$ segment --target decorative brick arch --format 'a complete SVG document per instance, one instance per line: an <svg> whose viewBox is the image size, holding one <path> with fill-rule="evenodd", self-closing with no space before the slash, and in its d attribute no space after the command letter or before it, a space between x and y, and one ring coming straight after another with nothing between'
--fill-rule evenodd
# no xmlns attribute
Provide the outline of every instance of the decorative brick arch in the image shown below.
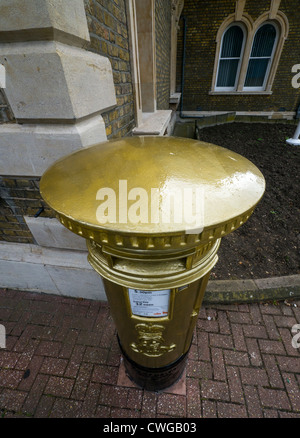
<svg viewBox="0 0 300 438"><path fill-rule="evenodd" d="M271 10L261 15L255 22L253 28L253 34L251 40L251 44L250 49L251 51L252 42L256 32L259 28L263 24L268 22L276 24L279 30L278 35L278 39L270 70L267 81L266 87L266 91L271 91L272 86L275 76L279 62L283 47L285 41L288 35L289 29L289 24L288 20L286 16L283 12L279 11L275 14L271 14Z"/></svg>
<svg viewBox="0 0 300 438"><path fill-rule="evenodd" d="M243 23L247 30L247 34L252 33L253 29L254 23L251 17L247 14L242 15L237 21L236 16L236 14L234 13L226 17L226 18L222 23L217 33L216 38L216 42L220 44L221 42L222 37L225 31L229 25L235 22L239 23Z"/></svg>
<svg viewBox="0 0 300 438"><path fill-rule="evenodd" d="M220 26L216 36L216 50L214 68L212 82L211 94L220 93L228 94L225 92L215 91L215 88L217 77L218 66L220 54L222 38L226 30L232 23L243 24L247 33L242 62L241 64L236 91L229 93L254 94L270 94L279 62L283 47L289 31L289 23L285 14L274 7L274 2L271 2L270 10L264 13L254 21L249 15L243 12L243 8L239 9L237 8L236 12L227 16ZM278 31L278 37L274 54L265 87L263 91L248 91L243 90L249 59L254 38L257 31L262 24L267 22L276 24Z"/></svg>

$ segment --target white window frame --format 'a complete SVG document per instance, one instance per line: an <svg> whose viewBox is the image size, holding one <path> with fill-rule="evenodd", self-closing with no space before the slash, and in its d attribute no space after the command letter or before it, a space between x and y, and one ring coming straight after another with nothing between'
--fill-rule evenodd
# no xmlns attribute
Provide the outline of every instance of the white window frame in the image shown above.
<svg viewBox="0 0 300 438"><path fill-rule="evenodd" d="M271 21L265 21L257 28L253 36L252 41L251 48L247 64L245 79L246 82L246 78L249 64L251 59L255 59L255 57L251 57L252 50L255 38L258 31L264 26L268 24L272 25L275 28L276 34L273 46L272 52L270 57L260 57L256 59L259 59L268 58L269 60L264 79L263 83L261 87L254 86L254 87L247 86L243 85L243 91L265 91L271 69L271 68L277 48L279 36L279 31L278 27L275 22Z"/></svg>
<svg viewBox="0 0 300 438"><path fill-rule="evenodd" d="M215 82L215 91L217 92L236 91L241 69L241 67L244 55L244 51L247 38L247 32L245 28L241 23L237 22L233 22L224 30L221 41L219 55L218 63ZM238 66L235 79L235 83L233 87L219 87L217 86L219 70L220 62L222 60L221 56L223 47L223 42L225 34L226 34L230 27L232 27L235 26L240 27L243 33L243 41L240 54ZM236 58L223 58L226 59L238 59Z"/></svg>
<svg viewBox="0 0 300 438"><path fill-rule="evenodd" d="M216 51L212 79L211 89L207 94L214 95L268 95L272 94L272 88L281 57L285 41L289 33L289 23L287 17L283 12L271 7L269 11L264 12L255 22L252 19L247 13L239 14L234 13L229 15L220 26L216 36ZM277 38L274 45L274 50L267 74L265 76L265 80L264 87L244 87L248 65L255 34L259 27L267 23L269 22L276 27L277 33ZM224 34L230 25L242 25L245 30L244 47L241 59L239 73L236 77L237 81L235 89L224 87L217 87L217 76L219 72L219 63ZM237 5L239 5L237 0Z"/></svg>

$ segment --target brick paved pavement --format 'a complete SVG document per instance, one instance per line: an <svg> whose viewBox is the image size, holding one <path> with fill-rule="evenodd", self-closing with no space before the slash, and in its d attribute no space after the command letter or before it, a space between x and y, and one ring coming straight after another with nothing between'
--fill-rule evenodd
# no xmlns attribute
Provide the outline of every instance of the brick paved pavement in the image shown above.
<svg viewBox="0 0 300 438"><path fill-rule="evenodd" d="M291 328L296 324L300 324L300 300L290 301L290 306L283 303L271 304L216 305L201 309L186 370L186 394L148 392L132 386L118 386L120 355L116 339L114 325L106 303L16 291L0 290L0 322L6 329L6 349L0 349L0 417L49 417L148 418L255 417L300 417L300 348L293 348Z"/></svg>

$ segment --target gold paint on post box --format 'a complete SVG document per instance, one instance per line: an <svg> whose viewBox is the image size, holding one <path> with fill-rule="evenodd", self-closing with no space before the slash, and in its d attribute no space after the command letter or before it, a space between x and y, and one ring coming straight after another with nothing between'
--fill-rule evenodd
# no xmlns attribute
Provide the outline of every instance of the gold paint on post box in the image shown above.
<svg viewBox="0 0 300 438"><path fill-rule="evenodd" d="M133 137L104 142L74 153L53 164L44 174L40 183L40 191L45 201L53 209L64 226L87 240L88 260L95 270L102 276L111 313L116 326L123 354L136 365L151 370L167 369L166 376L172 364L179 363L189 350L195 326L211 270L218 259L217 253L222 237L233 231L247 221L263 195L265 188L264 177L253 163L230 150L211 144L185 138L148 136L144 137ZM202 222L195 227L188 221L157 221L157 216L150 208L139 217L149 221L130 222L129 209L145 192L151 199L151 193L158 195L159 202L154 203L161 215L163 209L161 203L175 186L183 189L198 188L202 191ZM169 306L167 316L154 317L137 315L132 312L129 295L129 288L145 291L159 291L170 290ZM115 221L100 224L96 213L110 193L115 194L116 202L112 210L115 214ZM190 214L196 208L193 198L191 203L183 204ZM161 389L167 378L162 372L160 377L163 382L157 382L157 389ZM153 386L145 382L145 387L156 388L156 378L153 373ZM178 209L174 203L172 214L178 213ZM144 370L136 372L144 376ZM178 378L177 366L174 377ZM144 377L136 382L142 384Z"/></svg>
<svg viewBox="0 0 300 438"><path fill-rule="evenodd" d="M139 316L133 315L128 296L128 289L104 278L105 289L110 307L110 311L116 327L122 348L126 355L141 366L152 368L158 368L167 366L174 362L188 352L190 347L196 322L205 292L210 273L208 272L204 276L189 284L187 288L180 290L180 288L172 288L170 299L168 316L156 318ZM145 332L150 325L156 326L160 333L148 331L144 339L141 330L142 324L145 324Z"/></svg>
<svg viewBox="0 0 300 438"><path fill-rule="evenodd" d="M152 357L158 357L163 355L164 353L173 351L177 344L168 345L170 346L164 345L163 331L165 330L164 326L152 323L139 323L135 327L138 333L138 343L131 343L130 346L134 352L145 354L145 356Z"/></svg>
<svg viewBox="0 0 300 438"><path fill-rule="evenodd" d="M183 229L182 224L172 223L152 223L149 216L148 223L119 222L118 217L124 219L126 212L122 209L127 206L125 200L117 201L116 223L100 224L97 220L96 213L100 203L95 197L101 188L110 188L118 195L120 181L127 181L128 192L136 188L143 188L150 197L151 189L157 188L162 198L175 187L187 188L198 187L204 190L204 210L203 227L206 232L201 237L202 241L228 234L233 227L238 228L247 218L263 194L265 186L263 175L249 160L227 149L199 141L173 137L134 137L104 142L74 153L56 162L43 175L40 185L41 194L47 203L57 212L64 224L74 232L86 238L118 248L163 249L176 246L193 246L196 239L189 234L182 233Z"/></svg>

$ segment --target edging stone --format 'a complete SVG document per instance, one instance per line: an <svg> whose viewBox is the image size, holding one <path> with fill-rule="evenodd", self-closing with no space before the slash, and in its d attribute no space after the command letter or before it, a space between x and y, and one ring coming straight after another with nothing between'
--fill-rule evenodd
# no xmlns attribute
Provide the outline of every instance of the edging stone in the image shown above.
<svg viewBox="0 0 300 438"><path fill-rule="evenodd" d="M263 301L273 301L298 298L300 297L300 275L292 275L290 276L276 277L260 279L232 280L213 280L209 282L204 297L203 304L237 303L249 303Z"/></svg>

